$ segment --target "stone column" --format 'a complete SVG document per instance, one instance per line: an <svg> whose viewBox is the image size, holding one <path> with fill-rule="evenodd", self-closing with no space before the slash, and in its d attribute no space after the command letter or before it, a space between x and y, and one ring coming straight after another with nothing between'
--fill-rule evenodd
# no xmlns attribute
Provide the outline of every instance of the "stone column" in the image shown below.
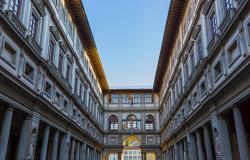
<svg viewBox="0 0 250 160"><path fill-rule="evenodd" d="M250 157L247 138L245 129L244 124L241 113L238 107L236 107L233 109L235 125L237 136L237 140L240 154L240 158L243 160L250 160Z"/></svg>
<svg viewBox="0 0 250 160"><path fill-rule="evenodd" d="M123 128L122 119L122 113L119 112L118 115L118 127L121 132Z"/></svg>
<svg viewBox="0 0 250 160"><path fill-rule="evenodd" d="M69 153L70 141L70 135L71 134L67 133L64 135L63 136L61 140L61 143L59 157L60 160L68 160Z"/></svg>
<svg viewBox="0 0 250 160"><path fill-rule="evenodd" d="M229 134L227 126L227 122L226 121L222 116L218 115L214 115L211 120L212 124L213 131L214 143L216 155L216 159L228 160L232 160L232 156L230 140Z"/></svg>
<svg viewBox="0 0 250 160"><path fill-rule="evenodd" d="M188 139L187 138L188 142L188 146L189 154L190 159L194 160L198 160L197 153L197 149L196 142L195 138L193 134L189 133L187 137Z"/></svg>
<svg viewBox="0 0 250 160"><path fill-rule="evenodd" d="M121 153L120 151L118 154L118 160L122 160Z"/></svg>
<svg viewBox="0 0 250 160"><path fill-rule="evenodd" d="M10 131L11 127L13 112L13 108L9 107L5 113L4 115L3 122L1 130L0 141L0 160L5 159L6 154L8 145Z"/></svg>
<svg viewBox="0 0 250 160"><path fill-rule="evenodd" d="M16 159L16 160L25 159L25 156L26 148L28 144L28 133L30 121L28 117L24 120L22 127L21 132L19 139L19 142L17 150Z"/></svg>
<svg viewBox="0 0 250 160"><path fill-rule="evenodd" d="M48 146L49 136L50 128L51 127L47 126L45 128L43 140L42 145L41 151L40 160L46 160L47 158L47 154Z"/></svg>
<svg viewBox="0 0 250 160"><path fill-rule="evenodd" d="M142 152L142 160L146 160L146 153L144 152Z"/></svg>
<svg viewBox="0 0 250 160"><path fill-rule="evenodd" d="M204 160L204 158L203 149L201 136L199 131L197 129L196 134L197 145L198 159L200 160Z"/></svg>
<svg viewBox="0 0 250 160"><path fill-rule="evenodd" d="M86 152L85 151L86 147L86 143L82 143L80 147L80 160L83 160L87 159L85 158Z"/></svg>
<svg viewBox="0 0 250 160"><path fill-rule="evenodd" d="M183 141L181 141L179 142L180 152L180 160L184 160L184 152L183 145Z"/></svg>
<svg viewBox="0 0 250 160"><path fill-rule="evenodd" d="M76 160L80 160L80 142L77 142L76 153Z"/></svg>
<svg viewBox="0 0 250 160"><path fill-rule="evenodd" d="M178 143L177 142L174 146L175 150L175 158L176 160L180 160L180 148L178 147L180 147Z"/></svg>
<svg viewBox="0 0 250 160"><path fill-rule="evenodd" d="M207 160L214 160L213 155L213 153L212 148L210 135L209 130L207 126L204 126L203 128L204 132L204 136L205 144L206 154Z"/></svg>
<svg viewBox="0 0 250 160"><path fill-rule="evenodd" d="M60 131L56 130L54 135L53 142L52 157L51 159L53 160L57 160L58 146L59 136L59 132Z"/></svg>
<svg viewBox="0 0 250 160"><path fill-rule="evenodd" d="M187 138L184 138L183 143L183 149L184 147L183 151L184 149L184 155L183 153L184 159L184 160L188 160L188 149L187 142Z"/></svg>
<svg viewBox="0 0 250 160"><path fill-rule="evenodd" d="M70 160L74 160L75 156L74 158L75 146L76 144L74 139L72 139L71 147L70 156Z"/></svg>

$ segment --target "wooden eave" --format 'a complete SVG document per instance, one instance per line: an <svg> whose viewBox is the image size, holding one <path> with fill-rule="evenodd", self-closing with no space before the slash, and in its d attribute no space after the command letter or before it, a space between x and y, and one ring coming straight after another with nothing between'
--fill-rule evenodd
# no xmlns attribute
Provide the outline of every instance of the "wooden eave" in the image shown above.
<svg viewBox="0 0 250 160"><path fill-rule="evenodd" d="M163 40L157 66L155 78L153 87L154 91L159 92L160 89L162 84L166 69L170 60L169 57L171 53L173 45L174 45L175 38L178 32L178 28L180 24L183 8L184 8L185 0L171 0L171 1L169 9L164 33Z"/></svg>
<svg viewBox="0 0 250 160"><path fill-rule="evenodd" d="M77 27L78 32L86 50L91 62L92 66L100 84L100 86L104 92L108 91L109 89L108 83L106 78L105 74L98 51L90 28L84 7L81 0L65 0L65 1L70 12L72 16L72 18Z"/></svg>

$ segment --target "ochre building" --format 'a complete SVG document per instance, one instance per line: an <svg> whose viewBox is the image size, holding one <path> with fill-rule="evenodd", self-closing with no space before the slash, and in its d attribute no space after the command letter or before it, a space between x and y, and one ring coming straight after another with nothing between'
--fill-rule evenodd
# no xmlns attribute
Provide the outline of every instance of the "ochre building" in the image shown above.
<svg viewBox="0 0 250 160"><path fill-rule="evenodd" d="M250 27L250 0L171 0L154 83L152 88L112 88L108 85L95 42L87 18L83 2L79 0L0 0L0 160L250 160Z"/></svg>

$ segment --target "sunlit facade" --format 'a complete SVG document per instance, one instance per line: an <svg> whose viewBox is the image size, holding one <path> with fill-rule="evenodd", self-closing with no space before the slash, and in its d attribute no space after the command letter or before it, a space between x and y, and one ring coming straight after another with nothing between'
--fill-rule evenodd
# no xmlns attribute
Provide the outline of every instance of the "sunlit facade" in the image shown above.
<svg viewBox="0 0 250 160"><path fill-rule="evenodd" d="M160 145L159 118L159 105L158 94L151 89L134 89L130 88L128 89L110 89L109 92L104 95L104 110L105 108L104 117L104 128L105 132L104 141L105 147L103 151L103 157L108 160L153 160L160 159L161 155Z"/></svg>

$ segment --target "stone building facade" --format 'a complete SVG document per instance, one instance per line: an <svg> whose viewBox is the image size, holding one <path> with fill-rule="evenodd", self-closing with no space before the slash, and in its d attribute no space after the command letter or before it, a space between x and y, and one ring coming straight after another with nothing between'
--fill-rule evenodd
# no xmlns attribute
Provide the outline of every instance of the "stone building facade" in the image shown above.
<svg viewBox="0 0 250 160"><path fill-rule="evenodd" d="M250 126L249 122L250 108L250 0L171 0L170 6L153 88L126 88L110 89L107 82L86 15L83 5L82 0L0 0L0 160L22 160L26 159L57 160L186 160L250 160Z"/></svg>
<svg viewBox="0 0 250 160"><path fill-rule="evenodd" d="M107 157L107 159L112 160L111 157L114 157L115 160L127 160L132 159L134 155L130 154L126 155L127 152L136 152L136 151L140 153L137 159L149 159L150 157L154 157L160 159L161 155L160 144L160 138L159 109L159 103L158 94L154 93L152 89L133 89L111 89L104 97L104 131L105 129L104 140L105 148L103 151L103 157ZM130 148L126 146L126 141L133 139L133 136L137 138L141 148L137 149Z"/></svg>
<svg viewBox="0 0 250 160"><path fill-rule="evenodd" d="M159 91L161 138L162 160L185 160L189 159L196 160L249 160L249 144L250 127L249 122L250 108L249 90L250 78L249 74L250 56L250 4L248 0L197 0L183 1L173 0L170 6L166 28L154 86Z"/></svg>
<svg viewBox="0 0 250 160"><path fill-rule="evenodd" d="M53 160L76 159L97 160L101 158L103 143L103 125L104 111L102 103L103 99L102 92L107 88L107 84L97 52L95 49L95 45L81 1L41 0L0 0L0 92L0 159L15 159L19 160L30 159L38 159L42 160L49 159ZM104 77L99 79L96 77Z"/></svg>

